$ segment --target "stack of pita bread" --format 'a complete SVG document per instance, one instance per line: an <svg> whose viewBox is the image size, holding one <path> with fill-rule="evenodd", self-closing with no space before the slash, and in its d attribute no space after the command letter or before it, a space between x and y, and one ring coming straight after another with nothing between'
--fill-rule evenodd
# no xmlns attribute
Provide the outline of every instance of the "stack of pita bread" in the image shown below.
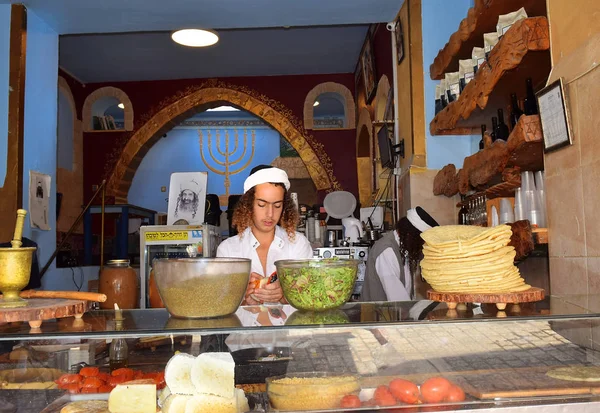
<svg viewBox="0 0 600 413"><path fill-rule="evenodd" d="M421 262L422 276L437 292L471 293L497 293L525 291L530 288L521 277L518 268L514 265L515 251L514 247L508 246L512 233L510 226L504 225L488 228L473 226L459 225L455 226L438 226L423 232L421 236L425 242L423 249L424 258Z"/></svg>

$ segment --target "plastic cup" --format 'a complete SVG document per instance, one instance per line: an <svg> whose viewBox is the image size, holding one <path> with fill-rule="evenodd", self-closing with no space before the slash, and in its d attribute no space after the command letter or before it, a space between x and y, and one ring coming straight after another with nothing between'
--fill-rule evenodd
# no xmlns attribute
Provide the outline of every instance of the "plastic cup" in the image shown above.
<svg viewBox="0 0 600 413"><path fill-rule="evenodd" d="M544 191L545 189L545 179L544 172L542 171L539 171L535 172L535 185L537 190L540 191Z"/></svg>
<svg viewBox="0 0 600 413"><path fill-rule="evenodd" d="M523 191L531 191L535 190L535 185L533 172L529 171L526 171L521 173L521 187Z"/></svg>
<svg viewBox="0 0 600 413"><path fill-rule="evenodd" d="M500 204L499 223L501 224L514 222L515 218L513 209L510 200L506 198L500 199Z"/></svg>
<svg viewBox="0 0 600 413"><path fill-rule="evenodd" d="M515 221L519 221L525 219L526 219L526 215L525 211L527 210L526 207L523 195L523 192L521 188L517 188L515 194L515 198L514 215Z"/></svg>

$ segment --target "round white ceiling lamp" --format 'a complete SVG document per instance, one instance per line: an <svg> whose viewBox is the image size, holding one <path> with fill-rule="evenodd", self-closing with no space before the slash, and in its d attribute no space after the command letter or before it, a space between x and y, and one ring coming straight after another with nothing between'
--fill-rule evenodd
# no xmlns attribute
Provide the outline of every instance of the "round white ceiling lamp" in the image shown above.
<svg viewBox="0 0 600 413"><path fill-rule="evenodd" d="M175 32L171 35L173 41L177 43L185 46L194 47L205 47L213 45L218 42L219 38L216 32L211 30L201 29L183 29Z"/></svg>
<svg viewBox="0 0 600 413"><path fill-rule="evenodd" d="M313 105L314 107L319 106L320 102L319 101L315 101Z"/></svg>

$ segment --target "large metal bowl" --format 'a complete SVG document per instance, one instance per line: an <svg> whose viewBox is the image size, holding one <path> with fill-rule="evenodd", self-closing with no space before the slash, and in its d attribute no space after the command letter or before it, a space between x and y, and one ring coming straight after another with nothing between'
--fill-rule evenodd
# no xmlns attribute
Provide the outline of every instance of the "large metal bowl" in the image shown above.
<svg viewBox="0 0 600 413"><path fill-rule="evenodd" d="M163 258L153 260L153 268L159 293L166 308L173 317L186 318L204 318L221 317L234 313L242 302L249 281L251 266L251 260L242 258Z"/></svg>
<svg viewBox="0 0 600 413"><path fill-rule="evenodd" d="M324 311L340 307L349 300L353 291L357 276L359 260L345 259L326 259L315 258L311 259L289 260L280 260L275 262L277 272L282 288L284 296L291 305L298 309L308 311Z"/></svg>

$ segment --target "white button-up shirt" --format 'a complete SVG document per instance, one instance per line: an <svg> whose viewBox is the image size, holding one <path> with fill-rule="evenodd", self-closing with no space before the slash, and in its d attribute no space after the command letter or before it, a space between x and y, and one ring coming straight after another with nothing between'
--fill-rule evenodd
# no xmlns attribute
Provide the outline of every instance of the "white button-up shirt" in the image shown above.
<svg viewBox="0 0 600 413"><path fill-rule="evenodd" d="M305 236L297 232L293 241L290 240L285 230L277 225L275 228L275 236L268 251L266 263L267 274L264 274L263 268L256 250L260 244L249 227L242 233L227 239L220 244L217 250L217 257L238 257L252 259L251 272L255 272L265 277L270 276L276 269L274 262L278 260L313 258L313 250L309 242Z"/></svg>
<svg viewBox="0 0 600 413"><path fill-rule="evenodd" d="M387 296L388 301L411 301L412 278L408 260L407 258L404 268L406 286L400 280L400 264L394 252L391 248L387 248L376 258L375 265L376 271L381 281L384 290ZM394 237L399 246L400 243L398 234L394 230Z"/></svg>

